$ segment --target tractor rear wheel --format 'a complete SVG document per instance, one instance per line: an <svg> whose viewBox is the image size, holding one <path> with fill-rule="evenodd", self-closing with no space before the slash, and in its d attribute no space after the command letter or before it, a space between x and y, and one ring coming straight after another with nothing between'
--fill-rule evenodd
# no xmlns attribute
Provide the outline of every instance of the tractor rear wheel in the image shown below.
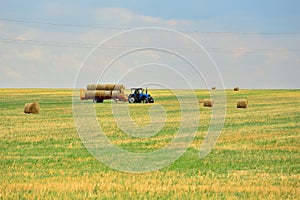
<svg viewBox="0 0 300 200"><path fill-rule="evenodd" d="M129 103L134 103L135 101L135 97L133 95L129 95L128 100Z"/></svg>

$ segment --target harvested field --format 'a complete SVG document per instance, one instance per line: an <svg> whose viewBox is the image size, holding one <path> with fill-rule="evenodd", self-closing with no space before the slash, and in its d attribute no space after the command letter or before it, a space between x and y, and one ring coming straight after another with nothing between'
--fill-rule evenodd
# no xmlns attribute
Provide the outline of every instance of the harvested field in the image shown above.
<svg viewBox="0 0 300 200"><path fill-rule="evenodd" d="M138 174L120 172L109 168L93 157L84 147L77 133L72 112L72 89L0 89L0 134L1 160L0 199L94 199L98 198L109 199L286 199L298 199L300 195L299 187L300 183L300 131L299 127L300 115L300 90L241 90L237 93L231 89L226 91L227 97L227 113L223 131L211 153L203 159L199 159L199 148L207 132L211 118L212 109L200 107L200 120L194 141L185 153L176 161L170 165L158 171ZM147 126L151 121L149 114L149 109L157 104L163 106L167 114L167 118L163 129L156 135L150 138L135 138L123 132L118 128L111 110L111 101L107 101L102 104L94 104L99 123L112 143L125 150L133 152L150 152L163 147L173 139L180 125L181 115L179 102L170 90L151 90L151 94L155 99L155 103L151 105L135 104L129 106L130 114L133 121L140 126ZM23 111L24 103L38 101L42 106L42 112L38 115L25 115ZM246 98L252 104L246 109L236 109L236 100ZM208 90L196 90L197 99L206 99L210 98ZM91 99L83 103L92 103ZM115 104L123 107L127 104Z"/></svg>

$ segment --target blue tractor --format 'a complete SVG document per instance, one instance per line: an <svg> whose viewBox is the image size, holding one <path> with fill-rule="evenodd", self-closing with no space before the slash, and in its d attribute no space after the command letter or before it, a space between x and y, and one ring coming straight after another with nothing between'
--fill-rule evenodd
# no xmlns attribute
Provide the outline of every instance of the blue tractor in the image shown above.
<svg viewBox="0 0 300 200"><path fill-rule="evenodd" d="M144 94L144 89L142 88L131 88L131 93L128 97L128 102L131 103L154 103L154 99L150 96L151 95L147 93L147 87L145 92Z"/></svg>

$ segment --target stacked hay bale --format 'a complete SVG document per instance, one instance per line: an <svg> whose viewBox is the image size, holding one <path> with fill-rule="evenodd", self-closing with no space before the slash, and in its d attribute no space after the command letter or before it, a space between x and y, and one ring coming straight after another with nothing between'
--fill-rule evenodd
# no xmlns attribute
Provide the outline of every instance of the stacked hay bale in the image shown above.
<svg viewBox="0 0 300 200"><path fill-rule="evenodd" d="M237 102L237 108L247 108L248 106L248 100L246 99L239 99Z"/></svg>
<svg viewBox="0 0 300 200"><path fill-rule="evenodd" d="M40 106L39 106L38 102L35 102L31 103L26 103L24 107L24 113L29 114L39 114L40 110Z"/></svg>
<svg viewBox="0 0 300 200"><path fill-rule="evenodd" d="M204 99L203 102L203 106L206 107L212 107L213 105L213 100L211 99Z"/></svg>
<svg viewBox="0 0 300 200"><path fill-rule="evenodd" d="M102 100L106 99L124 99L125 97L124 93L125 87L121 84L88 84L87 86L87 90L81 89L80 92L80 97L82 100L91 99L104 101Z"/></svg>

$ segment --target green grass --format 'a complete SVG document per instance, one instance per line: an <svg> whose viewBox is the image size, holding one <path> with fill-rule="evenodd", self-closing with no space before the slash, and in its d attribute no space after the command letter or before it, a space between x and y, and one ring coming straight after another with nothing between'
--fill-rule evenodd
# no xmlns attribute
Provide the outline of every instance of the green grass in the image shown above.
<svg viewBox="0 0 300 200"><path fill-rule="evenodd" d="M0 156L1 160L0 199L298 199L300 195L300 90L254 90L226 91L227 99L227 113L223 131L216 145L211 153L203 159L199 159L199 149L208 128L211 115L211 108L200 107L200 115L201 121L197 130L196 136L190 148L177 160L173 164L158 171L137 174L115 171L104 165L92 156L84 147L77 133L72 113L72 89L0 89ZM145 139L131 137L118 128L111 112L111 104L108 100L102 104L95 105L99 122L110 140L121 148L134 152L149 152L160 148L169 143L174 137L180 123L180 108L177 100L171 92L166 90L148 90L157 102L165 108L168 117L164 127L157 135ZM130 112L133 121L142 127L150 123L148 112L152 105L135 104L130 106ZM25 102L39 101L41 108L41 115L23 115L23 107ZM236 109L236 101L241 98L247 98L250 106L246 109ZM200 90L196 92L198 99L210 98L208 91Z"/></svg>

